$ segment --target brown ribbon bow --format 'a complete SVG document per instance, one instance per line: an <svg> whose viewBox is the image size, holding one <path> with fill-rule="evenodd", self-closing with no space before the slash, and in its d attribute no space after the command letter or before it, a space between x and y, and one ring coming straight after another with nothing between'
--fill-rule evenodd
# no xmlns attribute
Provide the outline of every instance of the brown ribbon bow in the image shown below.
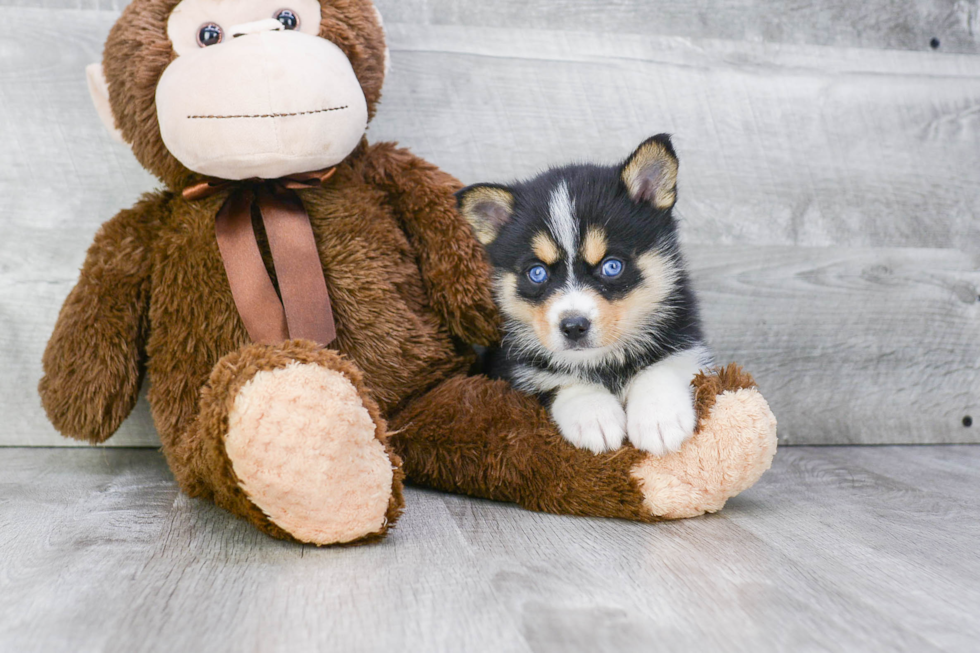
<svg viewBox="0 0 980 653"><path fill-rule="evenodd" d="M240 181L209 179L184 188L182 196L189 201L200 200L227 189L233 190L215 217L215 231L218 245L237 309L253 343L274 344L292 338L309 339L325 347L337 337L330 300L309 217L296 190L317 187L331 178L337 168L325 170L299 174L273 180L251 179ZM267 234L282 300L278 295L262 259L253 228L251 215L253 205L257 208Z"/></svg>

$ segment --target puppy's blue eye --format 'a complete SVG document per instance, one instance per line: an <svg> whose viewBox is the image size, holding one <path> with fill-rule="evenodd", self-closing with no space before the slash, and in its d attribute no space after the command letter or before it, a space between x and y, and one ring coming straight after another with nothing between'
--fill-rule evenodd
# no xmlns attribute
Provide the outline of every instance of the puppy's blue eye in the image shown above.
<svg viewBox="0 0 980 653"><path fill-rule="evenodd" d="M532 283L541 284L545 282L549 277L548 270L542 265L535 265L529 269L527 275Z"/></svg>
<svg viewBox="0 0 980 653"><path fill-rule="evenodd" d="M623 262L621 260L613 258L609 258L602 263L601 272L603 276L611 278L617 277L623 272L624 266Z"/></svg>

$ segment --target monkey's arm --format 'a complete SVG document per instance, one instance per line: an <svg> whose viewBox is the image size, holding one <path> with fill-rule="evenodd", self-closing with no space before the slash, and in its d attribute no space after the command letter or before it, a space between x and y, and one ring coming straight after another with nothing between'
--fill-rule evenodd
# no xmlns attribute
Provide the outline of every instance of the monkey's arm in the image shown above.
<svg viewBox="0 0 980 653"><path fill-rule="evenodd" d="M136 403L143 373L147 332L151 261L149 247L152 225L167 201L161 195L147 196L131 209L122 211L99 230L84 262L78 283L65 301L43 356L44 375L39 384L42 403L52 424L65 436L96 443L104 442L116 431Z"/></svg>
<svg viewBox="0 0 980 653"><path fill-rule="evenodd" d="M392 144L382 143L371 147L368 156L367 176L386 191L414 247L433 307L443 316L453 334L470 343L488 345L499 341L498 313L492 297L489 264L469 225L457 211L454 193L462 187L458 181L435 166Z"/></svg>

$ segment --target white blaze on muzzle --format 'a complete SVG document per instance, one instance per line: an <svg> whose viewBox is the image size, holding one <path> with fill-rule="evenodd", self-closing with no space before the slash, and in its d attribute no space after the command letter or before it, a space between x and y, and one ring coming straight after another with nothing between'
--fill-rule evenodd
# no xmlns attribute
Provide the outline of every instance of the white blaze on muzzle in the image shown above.
<svg viewBox="0 0 980 653"><path fill-rule="evenodd" d="M570 287L560 291L559 295L548 307L547 318L552 341L553 349L560 350L566 347L565 339L560 328L561 321L569 317L578 316L584 317L591 322L593 332L584 339L581 344L586 346L595 341L597 324L599 316L599 308L594 291L576 287Z"/></svg>

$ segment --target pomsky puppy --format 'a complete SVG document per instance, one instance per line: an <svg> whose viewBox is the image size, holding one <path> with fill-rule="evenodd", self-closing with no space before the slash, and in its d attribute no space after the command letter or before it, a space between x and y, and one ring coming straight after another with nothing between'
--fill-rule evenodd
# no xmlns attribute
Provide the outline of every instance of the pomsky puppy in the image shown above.
<svg viewBox="0 0 980 653"><path fill-rule="evenodd" d="M459 209L472 225L494 268L494 291L505 322L505 334L499 349L489 352L485 367L490 376L506 379L518 390L540 396L564 437L574 445L599 453L619 448L626 437L638 448L660 455L679 450L696 428L691 380L712 362L704 344L697 305L684 268L672 211L676 198L677 158L668 135L660 134L642 143L621 166L574 165L552 169L529 181L509 185L476 184L457 193Z"/></svg>

